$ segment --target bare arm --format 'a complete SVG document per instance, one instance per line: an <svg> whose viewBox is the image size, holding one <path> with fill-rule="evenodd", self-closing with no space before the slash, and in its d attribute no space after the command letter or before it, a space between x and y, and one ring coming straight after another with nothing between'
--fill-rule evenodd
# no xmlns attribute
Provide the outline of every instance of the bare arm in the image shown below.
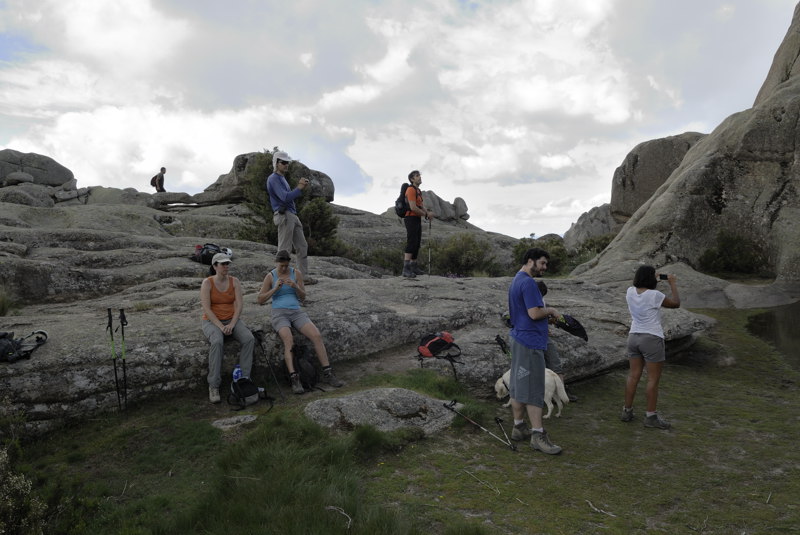
<svg viewBox="0 0 800 535"><path fill-rule="evenodd" d="M264 305L281 286L281 282L272 289L273 281L272 273L271 272L266 275L264 280L257 296L257 303L260 305Z"/></svg>
<svg viewBox="0 0 800 535"><path fill-rule="evenodd" d="M668 274L668 282L670 286L671 292L671 296L664 299L661 306L665 308L680 308L680 298L676 283L676 276L673 274Z"/></svg>
<svg viewBox="0 0 800 535"><path fill-rule="evenodd" d="M530 318L536 321L547 318L552 317L556 317L560 315L557 310L551 307L536 307L528 309L527 311Z"/></svg>

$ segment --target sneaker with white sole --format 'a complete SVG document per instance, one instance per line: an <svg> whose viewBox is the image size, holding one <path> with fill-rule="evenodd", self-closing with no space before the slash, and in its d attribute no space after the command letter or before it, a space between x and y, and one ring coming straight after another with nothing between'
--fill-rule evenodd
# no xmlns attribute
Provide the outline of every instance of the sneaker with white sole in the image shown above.
<svg viewBox="0 0 800 535"><path fill-rule="evenodd" d="M632 408L629 409L623 408L622 412L620 416L620 420L623 422L629 422L633 420L634 418L634 413Z"/></svg>
<svg viewBox="0 0 800 535"><path fill-rule="evenodd" d="M531 438L532 434L532 430L523 422L523 423L515 425L513 429L512 428L511 440L518 441L525 440Z"/></svg>
<svg viewBox="0 0 800 535"><path fill-rule="evenodd" d="M532 435L530 443L531 448L550 455L556 455L561 453L562 448L552 443L549 438L546 431L532 431Z"/></svg>
<svg viewBox="0 0 800 535"><path fill-rule="evenodd" d="M650 416L646 416L644 420L644 426L649 428L666 429L671 429L671 424L665 420L663 420L657 413Z"/></svg>
<svg viewBox="0 0 800 535"><path fill-rule="evenodd" d="M296 372L290 376L291 382L291 387L294 394L304 394L305 390L302 385L298 374Z"/></svg>
<svg viewBox="0 0 800 535"><path fill-rule="evenodd" d="M215 404L217 404L221 402L220 393L219 394L219 389L220 388L216 387L209 386L209 399L210 403Z"/></svg>

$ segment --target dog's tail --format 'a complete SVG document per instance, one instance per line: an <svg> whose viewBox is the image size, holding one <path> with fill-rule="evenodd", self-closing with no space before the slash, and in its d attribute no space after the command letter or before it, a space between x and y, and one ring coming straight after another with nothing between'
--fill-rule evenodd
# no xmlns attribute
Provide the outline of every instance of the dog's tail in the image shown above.
<svg viewBox="0 0 800 535"><path fill-rule="evenodd" d="M560 377L555 373L556 385L556 392L560 400L564 403L569 403L569 398L566 392L564 384Z"/></svg>

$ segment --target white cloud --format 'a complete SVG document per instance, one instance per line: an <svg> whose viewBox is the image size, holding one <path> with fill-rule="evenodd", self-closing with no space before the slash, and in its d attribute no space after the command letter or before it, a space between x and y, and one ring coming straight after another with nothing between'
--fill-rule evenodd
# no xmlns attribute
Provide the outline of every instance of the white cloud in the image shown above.
<svg viewBox="0 0 800 535"><path fill-rule="evenodd" d="M50 155L74 171L81 186L102 185L148 189L147 180L162 164L168 168L167 190L200 191L228 171L235 155L278 145L336 180L336 202L380 213L389 207L411 168L423 171L423 186L447 200L463 197L477 226L519 237L565 231L582 212L609 199L612 173L632 147L642 141L689 130L708 132L735 109L720 88L733 94L764 75L794 7L794 0L774 0L756 8L742 0L707 5L683 0L667 3L650 0L512 0L496 3L426 0L411 2L354 0L346 9L310 0L275 6L268 2L249 2L245 19L231 6L186 0L97 2L88 0L0 1L0 27L25 45L19 54L0 55L0 145ZM768 57L751 59L758 47L773 47ZM737 48L745 31L749 37L747 48Z"/></svg>

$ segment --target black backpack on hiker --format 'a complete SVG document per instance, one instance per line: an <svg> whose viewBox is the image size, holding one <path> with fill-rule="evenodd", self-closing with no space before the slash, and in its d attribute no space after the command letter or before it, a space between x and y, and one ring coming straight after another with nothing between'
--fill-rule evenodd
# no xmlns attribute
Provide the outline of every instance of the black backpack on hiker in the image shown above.
<svg viewBox="0 0 800 535"><path fill-rule="evenodd" d="M0 332L0 362L4 362L13 363L19 360L25 359L29 359L34 350L46 342L48 337L47 332L39 330L33 332L27 336L15 340L13 332Z"/></svg>
<svg viewBox="0 0 800 535"><path fill-rule="evenodd" d="M292 349L294 370L298 373L301 384L306 391L310 391L316 389L320 378L318 370L308 355L306 349L302 346L295 344ZM284 362L284 369L288 383L291 385L290 375Z"/></svg>
<svg viewBox="0 0 800 535"><path fill-rule="evenodd" d="M409 183L404 183L401 187L400 195L395 202L395 213L401 218L405 217L406 212L410 211L410 207L408 201L406 197L406 190L412 185Z"/></svg>

